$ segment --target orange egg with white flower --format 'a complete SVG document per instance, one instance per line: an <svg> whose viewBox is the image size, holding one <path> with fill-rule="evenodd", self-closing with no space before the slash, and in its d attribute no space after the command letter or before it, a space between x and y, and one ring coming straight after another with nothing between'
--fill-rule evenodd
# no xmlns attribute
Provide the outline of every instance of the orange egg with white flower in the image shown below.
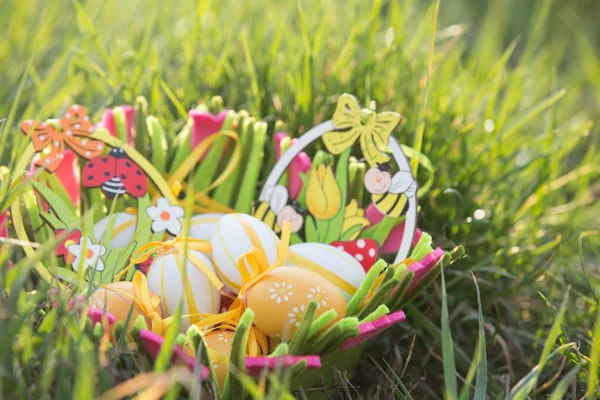
<svg viewBox="0 0 600 400"><path fill-rule="evenodd" d="M229 361L233 339L235 332L231 330L218 330L207 333L202 337L207 348L210 361L220 387L223 387L226 378L228 373ZM195 357L195 351L188 342L183 349L190 356Z"/></svg>
<svg viewBox="0 0 600 400"><path fill-rule="evenodd" d="M151 292L148 293L148 298L144 299L136 293L134 282L113 282L102 286L91 295L88 302L90 309L95 309L109 312L115 317L117 321L125 322L131 309L131 315L129 325L131 327L137 318L142 315L146 318L146 322L150 325L155 312L157 317L162 317L160 306L160 298L155 294Z"/></svg>
<svg viewBox="0 0 600 400"><path fill-rule="evenodd" d="M318 306L315 314L315 318L331 309L337 311L337 316L330 322L330 326L345 316L346 304L344 297L337 287L318 274L309 270L295 267L282 266L274 269L249 288L245 295L245 305L255 312L254 324L260 331L269 336L286 339L291 339L300 325L311 300L316 301Z"/></svg>

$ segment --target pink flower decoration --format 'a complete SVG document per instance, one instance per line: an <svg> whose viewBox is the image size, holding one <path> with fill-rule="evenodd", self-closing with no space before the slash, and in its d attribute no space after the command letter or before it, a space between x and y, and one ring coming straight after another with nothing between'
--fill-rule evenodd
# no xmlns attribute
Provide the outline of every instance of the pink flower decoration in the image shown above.
<svg viewBox="0 0 600 400"><path fill-rule="evenodd" d="M398 253L404 233L404 221L393 228L379 251L383 254L389 254ZM368 218L372 225L376 225L383 219L384 215L378 210L374 204L370 204L366 210L366 217ZM417 228L413 240L412 247L416 246L423 232Z"/></svg>
<svg viewBox="0 0 600 400"><path fill-rule="evenodd" d="M79 205L80 201L80 174L78 162L78 159L74 152L68 149L64 149L64 158L63 160L54 172L54 174L59 180L67 192L74 205ZM26 175L28 176L32 175L38 168L33 161L30 167L31 172ZM46 202L42 202L42 206L46 212L47 210L47 206Z"/></svg>
<svg viewBox="0 0 600 400"><path fill-rule="evenodd" d="M263 356L245 357L244 360L245 369L247 374L255 377L259 376L264 369L268 369L272 371L279 367L290 368L302 361L307 361L307 369L316 369L321 367L321 363L320 356L293 356L288 355L281 357L271 357Z"/></svg>
<svg viewBox="0 0 600 400"><path fill-rule="evenodd" d="M290 199L295 200L299 195L303 187L303 183L300 174L307 174L311 167L311 159L305 152L301 152L293 160L289 167L289 171L288 188ZM288 137L287 134L281 132L274 135L276 156L277 160L279 160L281 153L281 142L283 139ZM296 143L298 139L292 139L290 147Z"/></svg>
<svg viewBox="0 0 600 400"><path fill-rule="evenodd" d="M204 140L215 133L220 131L227 116L228 112L227 110L222 111L217 116L209 112L194 110L190 110L189 115L193 120L193 126L191 136L191 145L193 150L197 146ZM202 158L207 154L205 153Z"/></svg>
<svg viewBox="0 0 600 400"><path fill-rule="evenodd" d="M54 172L65 188L71 199L75 205L80 205L80 172L77 158L74 152L68 149L64 151L64 159Z"/></svg>
<svg viewBox="0 0 600 400"><path fill-rule="evenodd" d="M347 350L365 342L366 341L392 326L406 319L404 312L400 310L391 314L383 316L373 321L363 323L359 325L360 333L358 336L349 339L340 346L340 350Z"/></svg>
<svg viewBox="0 0 600 400"><path fill-rule="evenodd" d="M125 115L127 136L128 144L133 147L134 143L134 129L135 109L130 105L124 105L120 107L123 109ZM109 131L111 135L117 137L116 125L115 125L113 109L105 109L103 114L101 123L99 125L105 128Z"/></svg>
<svg viewBox="0 0 600 400"><path fill-rule="evenodd" d="M94 326L99 323L102 323L103 315L103 314L102 310L98 309L88 309L88 318L92 321L92 325ZM116 320L115 316L111 313L107 311L105 315L108 323L110 325L115 324Z"/></svg>
<svg viewBox="0 0 600 400"><path fill-rule="evenodd" d="M69 234L55 249L55 254L58 256L62 256L65 260L65 261L70 263L74 257L70 257L70 254L67 248L67 242L72 242L79 243L82 236L81 230L75 230ZM55 232L55 235L58 237L66 233L68 231L60 229Z"/></svg>
<svg viewBox="0 0 600 400"><path fill-rule="evenodd" d="M442 249L438 247L430 253L422 260L414 263L407 267L412 271L416 274L415 275L409 286L409 290L418 284L437 263L445 253Z"/></svg>
<svg viewBox="0 0 600 400"><path fill-rule="evenodd" d="M161 336L148 330L141 330L140 335L141 340L149 353L155 361L164 342L164 338ZM181 362L187 366L190 370L194 370L196 360L190 356L179 346L175 344L171 358L171 363ZM201 365L201 375L202 379L207 379L209 375L209 370L203 365Z"/></svg>
<svg viewBox="0 0 600 400"><path fill-rule="evenodd" d="M8 236L8 230L7 217L7 213L6 211L1 214L0 215L0 237L5 238L9 237Z"/></svg>

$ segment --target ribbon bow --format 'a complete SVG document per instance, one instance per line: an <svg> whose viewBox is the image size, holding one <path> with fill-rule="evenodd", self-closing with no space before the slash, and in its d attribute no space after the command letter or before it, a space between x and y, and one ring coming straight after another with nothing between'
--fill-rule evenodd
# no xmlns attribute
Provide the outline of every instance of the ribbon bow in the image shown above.
<svg viewBox="0 0 600 400"><path fill-rule="evenodd" d="M145 317L151 321L151 328L154 333L160 334L162 331L162 319L157 311L161 300L159 296L151 292L148 287L145 275L139 271L137 271L134 277L133 281L135 296L134 300L136 305L143 313Z"/></svg>
<svg viewBox="0 0 600 400"><path fill-rule="evenodd" d="M291 229L291 225L289 221L285 221L282 228L281 237L276 259L270 266L268 263L262 249L254 248L249 252L239 257L237 266L242 278L242 285L238 295L229 309L230 310L217 314L207 314L201 315L206 318L195 324L200 328L207 328L210 330L220 329L225 326L237 326L245 308L243 300L245 292L258 282L275 268L279 266L284 262L288 252ZM255 355L261 354L260 349L266 350L268 349L265 335L252 327L250 330L248 342L248 354Z"/></svg>
<svg viewBox="0 0 600 400"><path fill-rule="evenodd" d="M103 142L94 140L88 138L93 133L94 129L87 115L85 108L77 105L72 105L67 111L63 117L58 121L42 122L32 120L26 121L21 123L20 127L23 133L27 136L31 131L31 137L34 148L37 153L41 153L48 148L45 155L37 160L35 164L39 167L45 167L49 172L53 173L63 160L65 147L67 146L80 156L89 159L102 154L105 146Z"/></svg>
<svg viewBox="0 0 600 400"><path fill-rule="evenodd" d="M129 264L120 272L116 275L115 280L120 279L132 267L137 264L140 264L146 261L155 253L159 256L171 253L178 253L182 255L185 249L199 251L197 252L211 253L211 247L209 243L205 241L192 238L183 239L180 235L174 239L163 242L149 242L136 251ZM187 252L187 259L207 277L218 291L223 287L223 283L219 279L195 254Z"/></svg>
<svg viewBox="0 0 600 400"><path fill-rule="evenodd" d="M384 112L376 114L369 110L361 110L358 101L353 95L343 94L339 99L332 120L338 130L325 133L322 137L324 145L330 153L337 155L350 148L359 138L362 152L368 163L373 166L387 162L391 158L384 153L390 153L387 143L392 132L400 122L401 115L393 112Z"/></svg>

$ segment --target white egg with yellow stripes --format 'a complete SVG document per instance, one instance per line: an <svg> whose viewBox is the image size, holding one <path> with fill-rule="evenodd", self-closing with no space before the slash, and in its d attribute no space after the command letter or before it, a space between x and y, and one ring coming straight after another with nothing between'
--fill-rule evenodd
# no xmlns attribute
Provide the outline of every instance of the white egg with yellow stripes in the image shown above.
<svg viewBox="0 0 600 400"><path fill-rule="evenodd" d="M254 248L259 249L259 255L263 260L262 264L270 265L275 262L280 241L276 234L263 222L249 215L233 213L223 216L217 224L211 238L212 255L217 273L225 285L235 293L238 293L242 282L241 276L237 266L240 257Z"/></svg>
<svg viewBox="0 0 600 400"><path fill-rule="evenodd" d="M175 314L179 301L182 300L182 315L215 313L219 313L220 303L220 294L202 269L208 270L211 274L215 273L213 266L209 258L203 253L193 250L188 250L185 268L186 280L182 276L184 255L175 250L168 253L160 255L154 259L147 273L148 288L162 299L160 303L164 318ZM198 316L191 315L182 319L181 324L182 331L186 330L192 324L201 320Z"/></svg>
<svg viewBox="0 0 600 400"><path fill-rule="evenodd" d="M290 246L286 261L286 265L295 266L308 269L319 274L336 286L348 301L362 283L366 276L365 271L359 262L349 254L333 246L320 243L301 243Z"/></svg>
<svg viewBox="0 0 600 400"><path fill-rule="evenodd" d="M118 212L105 217L95 224L94 229L95 240L98 242L102 241L108 248L113 249L118 247L125 248L133 241L135 235L137 215L126 212ZM105 237L103 236L110 230L111 238Z"/></svg>
<svg viewBox="0 0 600 400"><path fill-rule="evenodd" d="M207 213L193 216L190 220L190 225L188 233L189 237L200 240L210 240L211 238L217 223L225 214L219 213Z"/></svg>

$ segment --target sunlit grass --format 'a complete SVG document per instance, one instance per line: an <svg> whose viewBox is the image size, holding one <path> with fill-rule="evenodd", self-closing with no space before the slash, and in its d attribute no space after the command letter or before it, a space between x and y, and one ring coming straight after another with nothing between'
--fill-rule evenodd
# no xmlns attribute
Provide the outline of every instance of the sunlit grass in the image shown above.
<svg viewBox="0 0 600 400"><path fill-rule="evenodd" d="M217 2L182 0L166 6L157 0L71 2L66 0L7 0L0 9L0 117L2 153L1 164L12 167L25 142L16 125L21 119L57 117L72 103L84 104L97 122L104 107L134 102L140 94L148 99L148 113L157 117L154 137L172 141L185 123L187 110L219 94L230 109L246 109L253 115L296 135L331 117L338 93L353 93L364 105L401 112L405 118L396 135L411 147L416 136L435 170L419 168L419 183L433 185L421 199L420 228L431 233L439 246L465 245L468 257L446 271L444 287L438 281L407 308L408 321L372 343L369 353L381 369L365 358L352 382L367 399L379 390L415 398L453 396L472 396L484 380L479 371L487 370L487 392L491 398L503 397L514 388L513 396L562 394L567 390L593 398L600 348L598 333L598 248L599 194L598 107L600 100L600 58L585 14L592 16L597 4L577 14L577 8L548 0L525 5L493 0L486 9L477 2L442 1L429 80L427 76L434 3L418 1L383 1ZM64 308L50 311L39 325L48 298L46 285L27 278L33 262L22 259L15 270L0 272L2 287L11 290L2 301L0 361L4 371L0 390L31 397L69 398L75 389L84 398L101 393L138 372L150 370L132 354L115 354L111 365L92 379L86 371L97 368L94 346ZM2 179L2 211L10 204L9 176ZM19 247L8 245L12 259L20 260ZM38 250L41 258L53 250L50 242ZM476 276L479 292L473 284L471 272Z"/></svg>

